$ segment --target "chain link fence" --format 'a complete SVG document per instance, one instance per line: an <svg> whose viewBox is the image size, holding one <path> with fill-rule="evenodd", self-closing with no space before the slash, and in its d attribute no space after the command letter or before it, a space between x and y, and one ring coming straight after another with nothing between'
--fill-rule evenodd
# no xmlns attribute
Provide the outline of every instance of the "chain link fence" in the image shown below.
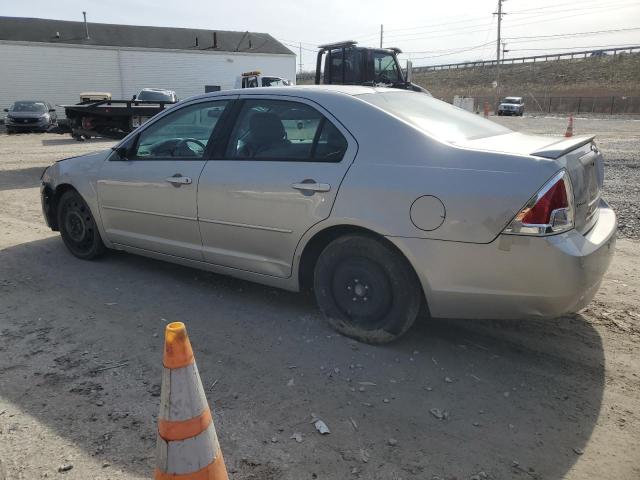
<svg viewBox="0 0 640 480"><path fill-rule="evenodd" d="M640 96L552 96L528 94L523 96L525 103L525 111L528 113L571 113L575 114L586 113L619 115L624 114L640 114ZM494 96L480 96L474 97L474 109L481 112L486 101L489 105L490 110L494 111L497 107Z"/></svg>

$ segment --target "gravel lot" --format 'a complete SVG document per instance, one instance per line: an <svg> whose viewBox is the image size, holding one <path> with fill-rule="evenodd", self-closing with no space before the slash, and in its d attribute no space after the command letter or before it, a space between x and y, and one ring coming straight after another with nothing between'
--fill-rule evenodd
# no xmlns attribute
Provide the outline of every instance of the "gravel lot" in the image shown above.
<svg viewBox="0 0 640 480"><path fill-rule="evenodd" d="M640 122L621 119L576 119L575 133L596 133L607 160L606 196L621 217L621 237L613 264L596 299L584 312L550 321L445 321L422 319L403 340L381 348L359 344L337 335L321 321L312 298L122 253L111 253L98 262L82 262L69 255L57 234L47 230L41 218L37 182L43 167L57 159L109 147L114 142L97 140L79 143L61 135L0 135L0 480L48 478L84 479L149 479L154 464L155 420L158 408L163 328L169 320L186 321L212 408L222 448L233 480L370 479L531 479L640 478L640 245L638 231ZM566 118L499 118L514 129L547 134L565 132ZM312 413L325 420L332 433L321 437L310 423ZM62 465L72 466L70 471L58 472ZM290 436L301 433L301 444Z"/></svg>

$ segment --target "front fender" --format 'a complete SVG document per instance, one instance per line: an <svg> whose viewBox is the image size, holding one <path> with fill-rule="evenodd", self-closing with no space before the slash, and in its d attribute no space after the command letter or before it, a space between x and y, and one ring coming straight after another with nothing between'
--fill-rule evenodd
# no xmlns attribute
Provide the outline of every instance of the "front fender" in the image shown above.
<svg viewBox="0 0 640 480"><path fill-rule="evenodd" d="M100 234L106 246L110 247L104 231L100 212L96 186L99 173L104 162L112 154L111 150L107 150L58 161L46 169L41 180L41 194L43 205L43 213L48 224L53 230L57 230L57 203L62 193L69 187L73 188L80 194L87 204L95 220Z"/></svg>

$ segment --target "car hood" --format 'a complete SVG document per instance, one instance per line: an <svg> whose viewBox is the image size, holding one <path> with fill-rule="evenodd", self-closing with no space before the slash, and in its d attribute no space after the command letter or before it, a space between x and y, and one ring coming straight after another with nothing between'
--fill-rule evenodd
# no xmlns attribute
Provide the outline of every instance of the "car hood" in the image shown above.
<svg viewBox="0 0 640 480"><path fill-rule="evenodd" d="M500 103L499 107L500 106L520 106L520 104L510 103Z"/></svg>

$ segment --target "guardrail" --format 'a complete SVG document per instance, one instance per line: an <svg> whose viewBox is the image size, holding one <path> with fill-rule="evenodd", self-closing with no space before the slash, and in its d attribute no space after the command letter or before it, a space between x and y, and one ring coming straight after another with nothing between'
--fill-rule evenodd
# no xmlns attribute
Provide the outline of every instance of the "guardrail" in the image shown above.
<svg viewBox="0 0 640 480"><path fill-rule="evenodd" d="M510 58L500 59L500 65L520 63L529 63L539 61L555 61L565 59L583 58L592 57L600 57L612 55L617 55L621 53L627 53L640 52L640 46L632 46L630 47L622 47L602 49L577 51L567 52L555 54L548 54L524 57ZM417 73L431 71L492 66L497 66L497 60L489 60L485 61L476 61L417 67L413 67L413 72Z"/></svg>

